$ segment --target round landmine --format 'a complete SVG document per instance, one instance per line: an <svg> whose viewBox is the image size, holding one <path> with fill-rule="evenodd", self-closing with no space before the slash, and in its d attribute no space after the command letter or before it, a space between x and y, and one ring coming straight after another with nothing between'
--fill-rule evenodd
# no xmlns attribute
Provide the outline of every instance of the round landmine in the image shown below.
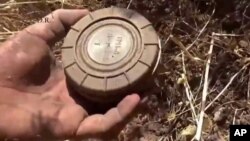
<svg viewBox="0 0 250 141"><path fill-rule="evenodd" d="M92 101L104 103L117 101L129 94L133 92L142 92L147 87L146 84L150 83L152 77L156 68L160 53L160 43L156 32L151 23L144 17L135 11L121 8L111 7L92 12L80 20L74 25L70 29L65 39L62 49L62 59L65 71L66 77L70 85L82 96Z"/></svg>

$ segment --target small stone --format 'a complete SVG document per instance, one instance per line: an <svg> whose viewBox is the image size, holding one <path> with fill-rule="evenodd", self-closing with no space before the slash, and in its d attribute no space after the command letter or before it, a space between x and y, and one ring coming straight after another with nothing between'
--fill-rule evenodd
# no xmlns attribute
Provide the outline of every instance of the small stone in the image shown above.
<svg viewBox="0 0 250 141"><path fill-rule="evenodd" d="M225 141L222 136L217 133L218 134L213 134L208 136L205 140L206 141Z"/></svg>
<svg viewBox="0 0 250 141"><path fill-rule="evenodd" d="M170 8L166 8L163 10L167 13L170 13L171 12Z"/></svg>
<svg viewBox="0 0 250 141"><path fill-rule="evenodd" d="M244 48L248 47L249 45L250 44L246 41L243 40L239 41L239 45Z"/></svg>
<svg viewBox="0 0 250 141"><path fill-rule="evenodd" d="M226 120L224 119L227 119L227 115L228 116L226 112L226 108L222 107L220 108L214 113L214 117L213 120L218 123L220 123Z"/></svg>
<svg viewBox="0 0 250 141"><path fill-rule="evenodd" d="M151 123L149 123L148 128L149 131L154 131L154 132L159 130L161 128L161 124L153 122Z"/></svg>

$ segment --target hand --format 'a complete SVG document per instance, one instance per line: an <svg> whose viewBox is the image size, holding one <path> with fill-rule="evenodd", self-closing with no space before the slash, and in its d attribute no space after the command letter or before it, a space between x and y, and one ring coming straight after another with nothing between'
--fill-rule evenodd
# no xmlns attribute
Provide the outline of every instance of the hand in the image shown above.
<svg viewBox="0 0 250 141"><path fill-rule="evenodd" d="M13 139L14 138L29 140L35 139L39 137L50 139L63 139L97 137L104 138L118 129L124 128L124 123L130 116L139 103L140 99L137 94L133 94L126 97L114 108L103 114L88 115L88 111L77 103L71 96L67 87L63 70L57 64L51 52L50 47L57 41L64 37L71 26L88 13L88 10L57 10L48 16L50 23L39 23L32 25L21 31L17 35L12 37L0 46L0 133L0 140L7 138Z"/></svg>

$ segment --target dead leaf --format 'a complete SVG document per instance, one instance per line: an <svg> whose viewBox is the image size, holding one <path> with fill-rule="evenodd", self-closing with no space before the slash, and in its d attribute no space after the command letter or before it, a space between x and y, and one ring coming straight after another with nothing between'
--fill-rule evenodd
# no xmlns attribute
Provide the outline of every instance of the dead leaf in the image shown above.
<svg viewBox="0 0 250 141"><path fill-rule="evenodd" d="M191 125L187 126L184 130L181 131L181 135L184 136L194 136L196 132L197 128L195 125Z"/></svg>
<svg viewBox="0 0 250 141"><path fill-rule="evenodd" d="M169 113L171 114L166 114L166 118L168 122L170 122L176 119L176 113Z"/></svg>
<svg viewBox="0 0 250 141"><path fill-rule="evenodd" d="M211 118L207 115L205 115L204 118L203 125L203 129L202 127L203 132L209 133L209 131L210 133L213 128L213 122Z"/></svg>

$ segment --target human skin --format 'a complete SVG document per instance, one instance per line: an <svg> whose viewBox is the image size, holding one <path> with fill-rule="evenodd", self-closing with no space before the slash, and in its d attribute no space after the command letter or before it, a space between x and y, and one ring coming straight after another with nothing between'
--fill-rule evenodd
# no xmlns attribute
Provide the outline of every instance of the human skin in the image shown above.
<svg viewBox="0 0 250 141"><path fill-rule="evenodd" d="M117 133L118 129L122 129L129 118L134 112L140 101L138 94L131 94L126 97L115 107L109 110L104 114L97 114L89 115L89 111L85 107L81 106L72 98L68 88L63 70L56 62L51 52L51 46L56 42L63 38L67 33L68 29L81 18L88 14L88 10L61 10L53 11L53 14L48 15L50 23L37 23L26 28L0 45L0 140L17 138L21 140L35 140L39 138L54 139L76 139L94 137L104 138L111 137L113 133Z"/></svg>

